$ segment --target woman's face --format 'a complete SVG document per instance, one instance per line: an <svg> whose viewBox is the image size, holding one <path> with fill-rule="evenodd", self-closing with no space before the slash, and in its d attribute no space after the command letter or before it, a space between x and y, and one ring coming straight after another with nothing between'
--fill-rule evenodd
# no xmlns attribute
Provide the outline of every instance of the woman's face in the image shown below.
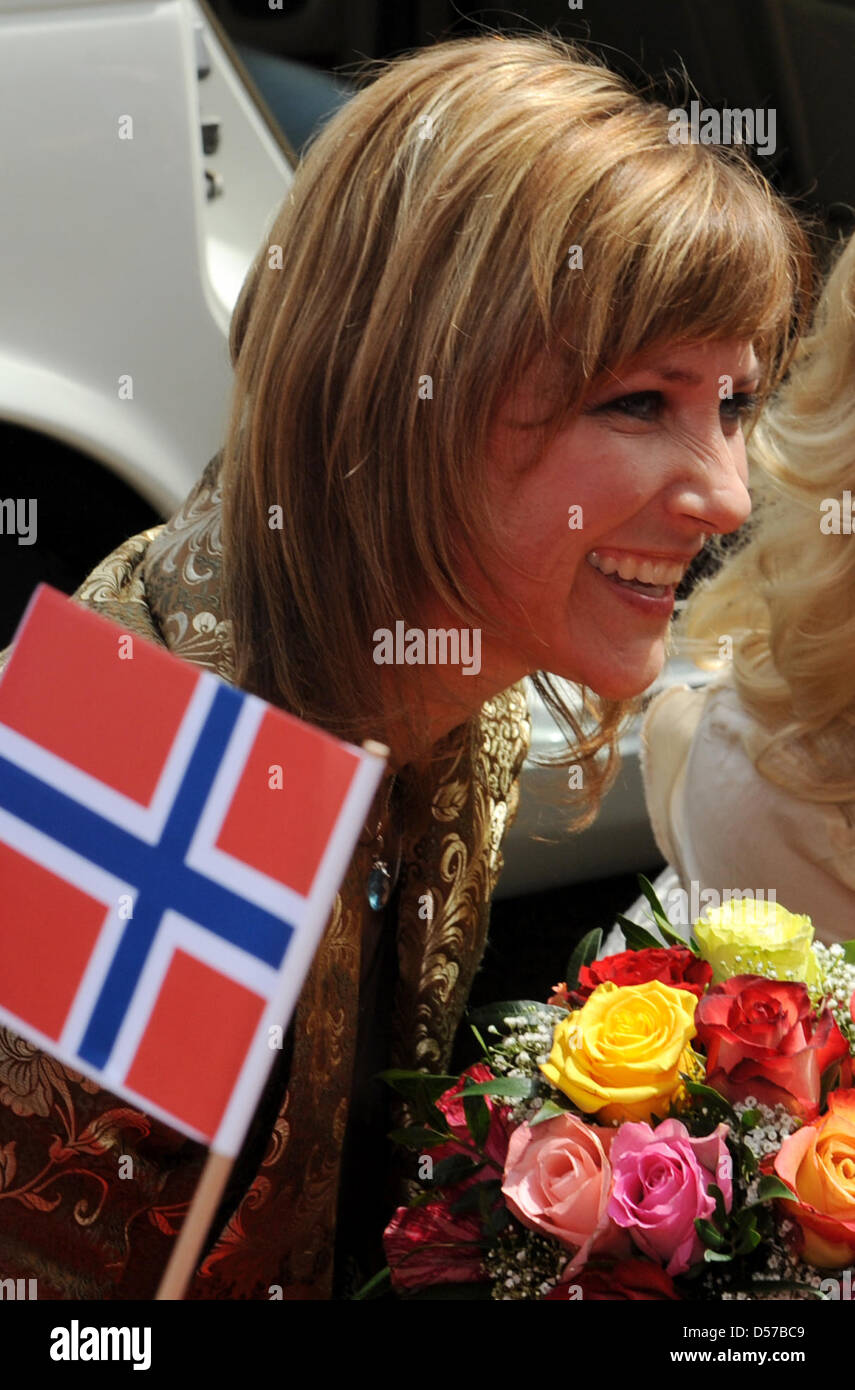
<svg viewBox="0 0 855 1390"><path fill-rule="evenodd" d="M582 414L555 438L534 468L523 469L532 435L513 423L542 417L545 401L533 377L503 408L491 433L492 490L502 543L502 559L496 579L500 598L489 597L475 572L466 576L496 616L527 620L531 630L505 651L483 634L484 675L502 682L520 660L527 671L545 670L583 684L607 698L622 699L641 693L661 671L675 590L687 566L710 534L738 529L750 513L742 424L758 382L758 366L749 342L729 341L660 349L639 358L617 378L599 384Z"/></svg>

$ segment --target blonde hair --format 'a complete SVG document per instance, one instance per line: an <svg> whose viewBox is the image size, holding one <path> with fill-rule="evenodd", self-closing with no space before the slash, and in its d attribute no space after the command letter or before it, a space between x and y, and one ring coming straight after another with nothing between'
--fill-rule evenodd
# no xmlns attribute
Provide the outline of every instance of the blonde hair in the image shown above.
<svg viewBox="0 0 855 1390"><path fill-rule="evenodd" d="M853 237L844 247L824 288L810 334L800 342L789 376L753 432L749 445L755 508L746 544L692 598L686 612L685 633L700 665L720 636L730 634L733 644L732 677L742 703L761 726L753 751L758 772L809 802L855 802L855 542L849 534L825 534L820 528L824 500L843 502L842 492L855 489L855 241Z"/></svg>
<svg viewBox="0 0 855 1390"><path fill-rule="evenodd" d="M661 341L752 338L763 363L765 390L776 381L788 348L794 310L808 283L809 252L795 219L739 152L670 143L666 109L643 100L622 79L568 44L545 37L467 39L440 44L389 64L331 120L312 145L267 240L284 251L280 269L263 245L242 289L230 330L236 387L224 450L225 606L235 629L238 683L346 738L381 737L373 631L416 618L421 594L435 593L466 622L491 631L480 604L459 579L459 547L466 547L484 572L502 562L489 505L487 437L498 408L536 361L547 365L560 407L538 424L540 444L578 413L598 376ZM637 703L607 701L583 691L589 713L583 719L550 677L541 671L534 682L572 744L560 762L582 764L589 820L617 767L616 747L624 717ZM283 506L284 530L268 526L271 504ZM582 246L583 269L567 268L572 245ZM433 401L420 400L419 382L432 378ZM521 630L510 613L502 636Z"/></svg>

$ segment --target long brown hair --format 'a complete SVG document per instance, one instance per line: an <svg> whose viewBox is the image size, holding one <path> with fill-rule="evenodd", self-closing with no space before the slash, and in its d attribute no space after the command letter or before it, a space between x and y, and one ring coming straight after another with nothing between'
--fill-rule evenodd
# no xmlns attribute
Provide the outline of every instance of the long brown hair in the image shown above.
<svg viewBox="0 0 855 1390"><path fill-rule="evenodd" d="M464 544L487 573L499 550L489 508L487 436L498 407L539 359L560 377L561 408L543 423L542 442L578 412L597 377L658 342L752 338L770 387L788 351L794 308L807 286L809 254L795 219L740 153L670 143L666 109L642 99L620 78L564 42L545 37L460 39L390 63L334 117L315 140L242 289L230 330L236 387L224 450L225 610L234 625L238 683L346 738L382 737L380 678L371 635L399 618L416 623L421 595L431 590L468 624L490 630L480 604L459 579L459 547ZM549 676L538 672L534 683L569 737L564 762L582 765L589 819L616 768L616 745L623 719L635 703L605 701L588 693L585 718ZM582 247L583 269L567 269L572 245ZM270 526L272 506L283 507L283 529ZM513 639L516 618L509 613L504 636Z"/></svg>

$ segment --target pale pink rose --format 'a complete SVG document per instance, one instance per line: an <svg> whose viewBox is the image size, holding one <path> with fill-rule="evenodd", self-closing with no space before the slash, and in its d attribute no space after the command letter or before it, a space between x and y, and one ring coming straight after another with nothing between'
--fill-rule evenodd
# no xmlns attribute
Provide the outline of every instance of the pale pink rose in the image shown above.
<svg viewBox="0 0 855 1390"><path fill-rule="evenodd" d="M524 1225L553 1237L575 1252L572 1262L564 1271L563 1278L583 1266L592 1250L626 1253L630 1243L610 1221L607 1212L611 1180L608 1150L616 1131L588 1124L566 1112L536 1126L520 1125L510 1137L502 1191L509 1209Z"/></svg>
<svg viewBox="0 0 855 1390"><path fill-rule="evenodd" d="M682 1274L702 1257L704 1247L694 1227L695 1218L708 1218L715 1212L715 1201L707 1190L712 1183L721 1189L727 1211L732 1205L732 1162L725 1142L729 1128L720 1123L709 1137L692 1137L680 1120L668 1119L654 1129L647 1123L627 1122L618 1129L609 1152L613 1171L613 1187L608 1206L609 1217L619 1226L627 1229L638 1249L665 1267L670 1276Z"/></svg>

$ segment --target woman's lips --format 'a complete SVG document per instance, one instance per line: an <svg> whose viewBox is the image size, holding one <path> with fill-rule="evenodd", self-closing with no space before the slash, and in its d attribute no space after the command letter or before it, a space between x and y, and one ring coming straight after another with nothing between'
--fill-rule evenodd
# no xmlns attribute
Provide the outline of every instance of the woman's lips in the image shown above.
<svg viewBox="0 0 855 1390"><path fill-rule="evenodd" d="M638 613L661 620L669 618L674 608L676 584L660 585L646 585L633 580L622 580L618 574L606 575L594 565L589 566L595 583L606 587L614 597L629 605Z"/></svg>

